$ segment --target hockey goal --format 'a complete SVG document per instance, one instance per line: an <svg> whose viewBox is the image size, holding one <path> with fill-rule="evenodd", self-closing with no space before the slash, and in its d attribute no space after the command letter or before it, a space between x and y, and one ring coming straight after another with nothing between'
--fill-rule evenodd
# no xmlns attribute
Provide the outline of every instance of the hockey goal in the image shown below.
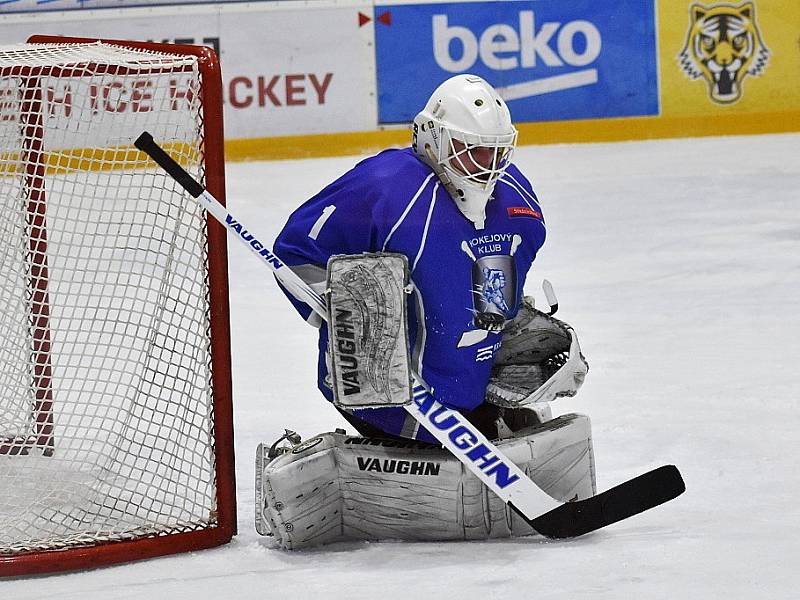
<svg viewBox="0 0 800 600"><path fill-rule="evenodd" d="M132 141L146 129L219 199L224 199L224 167L220 70L214 52L204 47L36 37L23 45L0 47L0 576L81 568L220 545L235 533L226 234L173 181L133 147Z"/></svg>

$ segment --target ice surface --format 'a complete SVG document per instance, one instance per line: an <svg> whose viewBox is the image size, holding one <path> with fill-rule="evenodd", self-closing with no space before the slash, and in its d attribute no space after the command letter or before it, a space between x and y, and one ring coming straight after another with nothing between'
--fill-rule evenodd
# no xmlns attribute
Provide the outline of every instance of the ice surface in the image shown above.
<svg viewBox="0 0 800 600"><path fill-rule="evenodd" d="M555 413L582 412L591 415L600 490L661 464L677 463L686 478L687 492L672 503L580 539L558 542L524 539L463 543L349 543L296 554L276 550L271 539L257 536L253 526L253 455L258 441L272 441L288 426L306 436L346 425L315 390L315 335L281 296L267 270L233 239L230 243L234 386L240 533L230 545L217 549L76 574L0 581L0 593L15 600L51 598L88 600L141 598L200 599L326 598L435 599L712 599L797 598L796 571L800 558L800 479L797 473L800 448L800 384L797 377L800 342L800 134L519 148L514 160L533 181L548 221L548 239L528 277L527 292L545 302L538 284L544 276L554 282L561 306L559 316L576 326L591 369L579 397L555 402ZM273 239L294 207L358 160L350 158L228 165L229 209L263 239Z"/></svg>

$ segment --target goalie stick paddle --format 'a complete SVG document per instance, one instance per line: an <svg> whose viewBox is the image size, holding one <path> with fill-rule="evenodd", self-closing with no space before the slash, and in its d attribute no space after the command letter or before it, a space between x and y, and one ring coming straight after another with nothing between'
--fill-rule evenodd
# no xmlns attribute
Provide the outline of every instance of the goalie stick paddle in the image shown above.
<svg viewBox="0 0 800 600"><path fill-rule="evenodd" d="M553 539L579 536L652 508L681 494L685 489L677 467L665 466L630 480L600 494L581 501L563 504L550 497L499 451L494 445L457 411L444 407L430 395L415 373L414 402L403 407L419 421L462 463L538 532ZM217 220L260 256L282 284L295 296L306 303L324 319L328 319L325 301L289 268L264 244L248 231L198 182L156 143L150 133L144 131L134 142L135 147L148 155Z"/></svg>

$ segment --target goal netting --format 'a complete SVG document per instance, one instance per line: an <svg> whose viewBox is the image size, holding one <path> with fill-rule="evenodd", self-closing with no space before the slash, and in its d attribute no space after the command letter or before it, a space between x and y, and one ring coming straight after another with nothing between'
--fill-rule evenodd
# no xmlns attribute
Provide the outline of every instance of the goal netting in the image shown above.
<svg viewBox="0 0 800 600"><path fill-rule="evenodd" d="M197 180L222 184L221 124L208 65L212 52L181 53L179 47L70 42L0 47L0 566L25 564L25 558L73 549L113 547L114 543L139 540L163 544L153 555L168 552L170 535L216 530L197 546L213 545L232 535L229 502L231 471L221 472L220 455L231 456L229 433L230 403L224 237L209 236L206 217L196 203L131 145L140 132L148 130ZM179 545L194 545L178 535Z"/></svg>

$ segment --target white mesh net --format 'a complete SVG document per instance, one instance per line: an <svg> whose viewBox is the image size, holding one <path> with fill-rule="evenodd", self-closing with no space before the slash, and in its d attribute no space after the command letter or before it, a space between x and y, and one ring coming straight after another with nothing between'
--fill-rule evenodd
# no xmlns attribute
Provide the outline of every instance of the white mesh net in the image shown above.
<svg viewBox="0 0 800 600"><path fill-rule="evenodd" d="M203 212L166 174L145 168L145 158L131 143L146 128L196 179L204 180L201 81L196 58L94 44L0 47L0 556L215 526L216 513L206 228Z"/></svg>

